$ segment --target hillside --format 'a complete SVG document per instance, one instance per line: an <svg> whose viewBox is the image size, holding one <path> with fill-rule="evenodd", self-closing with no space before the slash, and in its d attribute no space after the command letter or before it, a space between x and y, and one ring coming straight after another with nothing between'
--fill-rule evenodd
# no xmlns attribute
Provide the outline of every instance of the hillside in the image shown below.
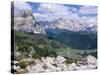
<svg viewBox="0 0 100 75"><path fill-rule="evenodd" d="M89 54L94 54L96 51L96 49L92 49L88 50L87 48L87 50L83 49L76 49L72 46L66 45L69 43L65 44L60 42L59 39L57 41L56 39L52 37L48 37L47 35L37 34L31 33L21 32L15 31L15 43L14 41L15 45L15 60L19 60L23 58L28 57L30 55L32 55L32 57L37 58L39 58L43 56L44 57L49 56L54 57L52 56L57 57L55 56L60 55L66 57L68 59L69 57L72 61L72 59L77 60L79 60L85 56ZM20 55L21 56L16 55L18 52ZM73 44L73 42L71 43L70 41L70 44Z"/></svg>

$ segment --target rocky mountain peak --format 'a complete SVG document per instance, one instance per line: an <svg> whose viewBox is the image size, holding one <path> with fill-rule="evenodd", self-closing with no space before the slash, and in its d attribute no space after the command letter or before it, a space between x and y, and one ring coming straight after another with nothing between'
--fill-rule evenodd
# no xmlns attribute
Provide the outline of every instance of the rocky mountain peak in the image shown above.
<svg viewBox="0 0 100 75"><path fill-rule="evenodd" d="M73 19L65 18L61 18L57 20L52 22L41 22L39 23L43 24L43 26L45 29L49 29L47 28L52 29L66 29L67 30L76 32L81 31L93 32L97 32L97 23L89 23L85 21L81 21L80 19ZM46 25L44 25L44 24L45 24Z"/></svg>
<svg viewBox="0 0 100 75"><path fill-rule="evenodd" d="M14 10L13 14L14 12L13 17L14 15L14 30L26 32L32 32L38 34L46 34L45 31L41 25L37 22L36 21L32 13L32 9L28 3L20 2L16 3L18 2L14 2L14 6L11 6L15 8L11 10Z"/></svg>

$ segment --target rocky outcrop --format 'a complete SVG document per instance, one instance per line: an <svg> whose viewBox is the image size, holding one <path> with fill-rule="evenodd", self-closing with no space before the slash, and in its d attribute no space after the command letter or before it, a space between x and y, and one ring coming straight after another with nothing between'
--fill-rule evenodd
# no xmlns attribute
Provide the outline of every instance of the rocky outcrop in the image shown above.
<svg viewBox="0 0 100 75"><path fill-rule="evenodd" d="M19 2L15 1L14 4L14 6L12 4L12 8L13 6L14 8L14 12L12 13L15 13L11 15L14 16L14 30L26 32L32 32L38 34L46 34L44 29L43 28L39 23L35 21L35 19L33 15L31 6L27 3L23 2Z"/></svg>
<svg viewBox="0 0 100 75"><path fill-rule="evenodd" d="M28 61L32 63L25 68L21 68L21 66L15 66L14 64L14 70L17 70L16 74L17 72L18 74L21 70L23 73L23 69L26 73L30 73L43 72L51 72L66 71L81 70L86 70L97 69L97 59L94 57L90 55L89 55L81 61L77 61L75 64L74 62L69 64L65 62L67 61L64 57L60 56L55 57L57 58L53 57L43 57L40 59L32 59L32 61ZM25 60L27 59L22 59L25 61L29 60L30 59ZM20 63L22 61L21 59ZM18 62L17 63L18 65Z"/></svg>
<svg viewBox="0 0 100 75"><path fill-rule="evenodd" d="M44 57L41 58L41 62L40 63L36 63L36 65L33 65L29 71L29 73L38 72L49 72L62 71L63 69L63 71L67 69L67 68L64 62L65 62L65 58L61 56L57 56L55 59L55 57L51 58L53 57L48 57L44 58Z"/></svg>
<svg viewBox="0 0 100 75"><path fill-rule="evenodd" d="M65 61L67 61L64 57L60 56L55 57L57 58L52 57L54 58L49 57L43 58L42 56L41 61L40 63L36 63L36 65L31 66L30 71L29 69L29 73L38 72L53 72L57 71L55 72L60 71L68 71L79 70L83 70L96 69L97 67L97 59L94 57L90 55L88 56L87 57L82 60L84 61L79 61L76 63L66 64Z"/></svg>
<svg viewBox="0 0 100 75"><path fill-rule="evenodd" d="M83 59L82 61L77 61L77 63L73 63L69 65L69 68L71 68L70 70L91 70L91 69L96 69L97 68L97 59L94 57L90 55L88 55L86 58ZM71 67L72 67L72 68Z"/></svg>
<svg viewBox="0 0 100 75"><path fill-rule="evenodd" d="M79 70L83 70L96 69L97 67L97 59L94 57L90 55L89 55L84 59L82 59L84 60L79 62L81 63L77 63L78 67Z"/></svg>

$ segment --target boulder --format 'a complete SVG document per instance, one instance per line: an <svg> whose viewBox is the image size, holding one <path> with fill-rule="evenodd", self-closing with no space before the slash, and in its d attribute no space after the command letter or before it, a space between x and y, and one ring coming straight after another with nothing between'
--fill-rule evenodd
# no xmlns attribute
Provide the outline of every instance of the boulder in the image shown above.
<svg viewBox="0 0 100 75"><path fill-rule="evenodd" d="M90 55L86 57L86 59L85 57L83 61L78 61L77 63L73 63L69 64L65 63L66 59L65 58L61 56L57 56L56 58L54 57L43 57L40 59L34 59L35 65L34 63L30 65L29 65L24 69L27 69L28 73L41 72L53 72L66 71L81 70L85 70L96 69L97 67L97 63L96 65L97 59L96 58ZM24 60L26 61L27 60L23 59Z"/></svg>
<svg viewBox="0 0 100 75"><path fill-rule="evenodd" d="M35 64L37 65L33 65L30 70L29 73L40 72L44 72L44 70L42 66L44 65L41 64Z"/></svg>
<svg viewBox="0 0 100 75"><path fill-rule="evenodd" d="M20 57L21 55L21 53L19 52L14 52L15 57Z"/></svg>
<svg viewBox="0 0 100 75"><path fill-rule="evenodd" d="M67 60L65 58L61 56L57 56L56 59L59 64L61 64L65 62Z"/></svg>
<svg viewBox="0 0 100 75"><path fill-rule="evenodd" d="M72 63L68 65L68 70L72 71L73 70L77 70L78 68L76 64L77 63Z"/></svg>
<svg viewBox="0 0 100 75"><path fill-rule="evenodd" d="M85 70L96 69L97 67L97 59L94 57L90 55L87 56L87 57L82 60L84 61L79 61L76 63L78 67L78 70Z"/></svg>
<svg viewBox="0 0 100 75"><path fill-rule="evenodd" d="M96 65L97 63L97 59L94 57L90 55L89 55L85 58L85 62L90 65Z"/></svg>
<svg viewBox="0 0 100 75"><path fill-rule="evenodd" d="M62 64L57 64L57 67L61 69L61 70L58 71L67 71L68 69L67 65L64 63Z"/></svg>
<svg viewBox="0 0 100 75"><path fill-rule="evenodd" d="M42 57L41 59L43 63L49 63L53 64L54 63L54 59L56 58L46 57L47 58Z"/></svg>

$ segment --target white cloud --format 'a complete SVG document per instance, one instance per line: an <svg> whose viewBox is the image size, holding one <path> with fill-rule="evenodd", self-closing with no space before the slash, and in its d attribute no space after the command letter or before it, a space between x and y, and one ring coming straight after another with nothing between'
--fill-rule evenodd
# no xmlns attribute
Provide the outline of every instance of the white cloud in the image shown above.
<svg viewBox="0 0 100 75"><path fill-rule="evenodd" d="M40 4L40 5L38 9L39 12L43 13L41 14L40 16L37 16L41 18L41 20L47 20L47 21L52 21L60 18L78 18L79 16L78 13L73 13L73 10L75 12L78 10L76 8L73 7L73 8L72 7L71 8L67 6L61 5L61 4L50 4L50 3L47 3L47 4L46 3ZM45 16L45 14L47 14L47 16L45 17L45 19L44 18L43 16ZM43 15L42 17L41 15ZM70 10L70 9L72 9ZM43 18L43 19L42 19Z"/></svg>
<svg viewBox="0 0 100 75"><path fill-rule="evenodd" d="M30 5L28 3L21 1L14 1L14 7L18 9L24 9L22 10L27 9L31 9Z"/></svg>
<svg viewBox="0 0 100 75"><path fill-rule="evenodd" d="M95 25L97 25L97 17L95 16L96 17L90 16L83 16L85 17L81 17L80 20L82 23L86 23L87 25L87 27L91 27Z"/></svg>
<svg viewBox="0 0 100 75"><path fill-rule="evenodd" d="M95 6L84 6L80 7L79 13L84 15L89 14L97 14L97 7Z"/></svg>
<svg viewBox="0 0 100 75"><path fill-rule="evenodd" d="M45 14L37 13L32 14L34 15L36 20L39 21L53 21L60 18L60 16L57 16L54 14L49 15L51 14Z"/></svg>
<svg viewBox="0 0 100 75"><path fill-rule="evenodd" d="M56 20L60 18L68 18L66 19L70 18L73 19L71 18L76 19L78 19L82 22L84 22L88 24L89 26L96 25L97 25L97 16L87 16L79 17L79 14L83 14L84 15L89 14L87 15L92 14L97 14L97 8L94 6L81 6L79 10L77 9L78 8L65 6L61 4L50 4L46 3L48 4L44 3L41 3L38 8L38 10L37 8L38 13L33 13L34 17L35 15L36 20L41 21L52 21ZM25 9L29 10L32 10L31 6L27 3L25 2L14 1L14 14L18 13L20 10L27 10Z"/></svg>
<svg viewBox="0 0 100 75"><path fill-rule="evenodd" d="M36 17L34 18L38 21L47 21L47 18L50 16L47 14L35 13L32 15Z"/></svg>
<svg viewBox="0 0 100 75"><path fill-rule="evenodd" d="M97 16L86 16L80 17L79 14L84 14L82 15L87 14L96 14L97 12L97 8L93 6L81 6L80 9L78 9L74 7L70 7L58 4L40 4L39 9L38 7L38 11L42 13L40 14L39 12L38 15L36 16L38 20L45 21L53 21L60 18L65 18L69 19L67 18L72 19L77 19L81 21L79 22L86 23L88 28L88 26L98 25L97 24Z"/></svg>
<svg viewBox="0 0 100 75"><path fill-rule="evenodd" d="M78 12L78 9L74 7L70 7L69 9L73 12Z"/></svg>
<svg viewBox="0 0 100 75"><path fill-rule="evenodd" d="M21 10L27 10L25 9L29 10L32 10L31 6L27 3L22 1L14 1L14 15L18 14Z"/></svg>
<svg viewBox="0 0 100 75"><path fill-rule="evenodd" d="M81 17L81 20L88 22L96 22L97 21L97 17L92 17L85 16Z"/></svg>
<svg viewBox="0 0 100 75"><path fill-rule="evenodd" d="M47 3L47 5L45 2L44 4L40 4L40 7L37 9L40 11L47 10L45 11L54 12L63 12L63 13L68 11L68 8L63 5L57 4L51 4Z"/></svg>
<svg viewBox="0 0 100 75"><path fill-rule="evenodd" d="M36 17L45 17L43 18L48 17L48 14L45 14L36 13L32 14Z"/></svg>

